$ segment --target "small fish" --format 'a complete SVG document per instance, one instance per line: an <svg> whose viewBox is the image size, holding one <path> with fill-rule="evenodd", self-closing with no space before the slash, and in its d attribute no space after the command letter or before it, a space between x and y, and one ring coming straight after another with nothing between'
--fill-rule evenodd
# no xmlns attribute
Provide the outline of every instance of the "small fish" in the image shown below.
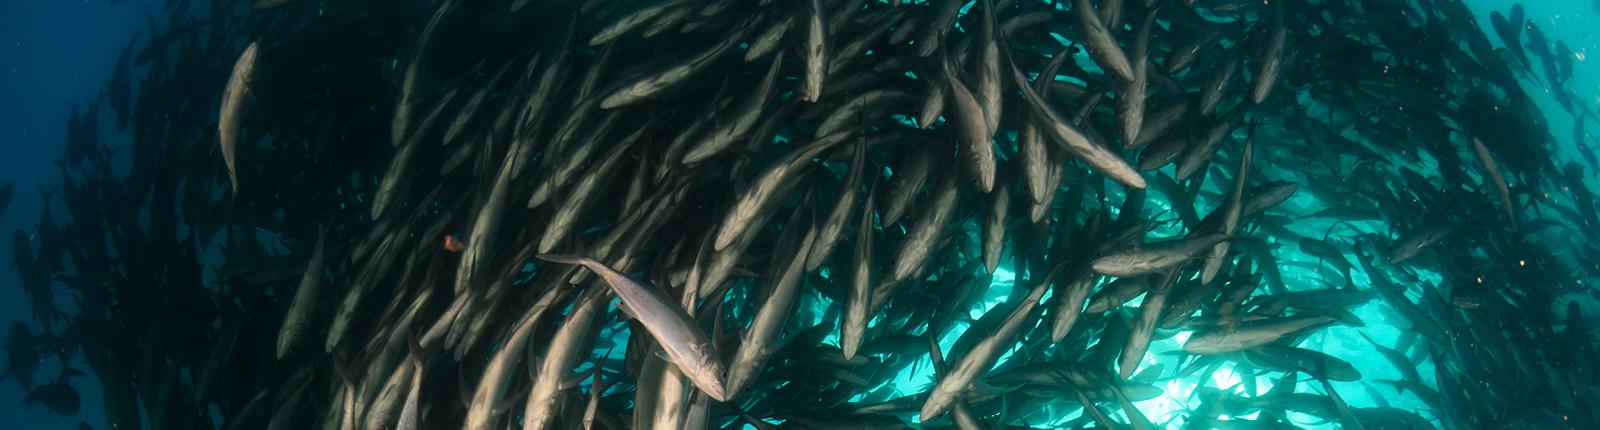
<svg viewBox="0 0 1600 430"><path fill-rule="evenodd" d="M1073 0L1071 12L1076 19L1076 24L1081 32L1091 57L1107 74L1125 82L1134 80L1133 66L1107 27L1088 0Z"/></svg>
<svg viewBox="0 0 1600 430"><path fill-rule="evenodd" d="M613 109L639 103L657 96L666 89L671 88L697 74L711 64L724 53L738 44L748 27L746 26L740 30L733 31L718 44L668 67L642 77L613 91L601 100L599 105L600 109Z"/></svg>
<svg viewBox="0 0 1600 430"><path fill-rule="evenodd" d="M1254 78L1252 90L1252 101L1257 104L1264 102L1275 85L1283 60L1287 30L1284 22L1282 2L1274 3L1274 14L1268 31L1270 36L1267 47L1262 52L1258 62L1259 68Z"/></svg>
<svg viewBox="0 0 1600 430"><path fill-rule="evenodd" d="M983 109L978 100L967 86L960 80L949 61L945 61L943 65L941 78L945 81L950 109L955 114L951 119L954 123L961 146L961 154L976 186L981 192L988 193L994 188L996 164L992 141L993 133L988 124Z"/></svg>
<svg viewBox="0 0 1600 430"><path fill-rule="evenodd" d="M284 6L294 2L294 0L257 0L250 6L254 10L269 10Z"/></svg>
<svg viewBox="0 0 1600 430"><path fill-rule="evenodd" d="M301 334L310 328L316 309L320 304L324 264L326 229L319 229L316 243L302 279L280 329L277 346L277 358L282 361L294 346Z"/></svg>
<svg viewBox="0 0 1600 430"><path fill-rule="evenodd" d="M794 150L784 158L779 160L752 183L748 187L731 209L718 230L714 244L714 250L721 251L728 247L748 229L759 228L759 224L764 222L774 207L794 185L800 175L811 162L813 158L845 140L851 133L835 133Z"/></svg>
<svg viewBox="0 0 1600 430"><path fill-rule="evenodd" d="M1233 330L1212 330L1198 331L1185 342L1182 347L1184 351L1193 354L1222 354L1244 350L1267 344L1295 332L1332 323L1336 318L1329 316L1315 315L1313 316L1298 316L1246 321Z"/></svg>
<svg viewBox="0 0 1600 430"><path fill-rule="evenodd" d="M855 249L848 279L850 291L845 304L846 309L841 329L840 347L846 360L853 360L864 339L868 323L871 317L873 285L872 273L873 269L873 228L874 186L865 200L857 226L857 236L854 242Z"/></svg>
<svg viewBox="0 0 1600 430"><path fill-rule="evenodd" d="M905 281L923 272L928 259L935 251L935 246L940 239L943 231L947 228L954 213L960 193L955 174L944 172L931 194L932 201L909 228L896 255L890 279L896 282Z"/></svg>
<svg viewBox="0 0 1600 430"><path fill-rule="evenodd" d="M1029 86L1026 78L1021 71L1013 67L1012 72L1014 85L1020 88L1039 128L1075 157L1117 182L1129 188L1142 189L1146 187L1146 182L1121 156L1092 140L1081 131L1063 119Z"/></svg>
<svg viewBox="0 0 1600 430"><path fill-rule="evenodd" d="M510 384L515 377L515 370L535 326L561 295L561 290L549 287L534 305L527 309L517 324L511 330L497 351L493 355L478 382L469 402L464 427L470 430L484 430L493 427L493 418L505 409L507 400L505 396Z"/></svg>
<svg viewBox="0 0 1600 430"><path fill-rule="evenodd" d="M733 120L726 124L712 131L708 137L689 150L682 160L682 164L694 164L722 152L739 139L747 136L761 117L772 88L779 74L784 55L780 52L774 60L767 73L759 85L737 104L733 105Z"/></svg>
<svg viewBox="0 0 1600 430"><path fill-rule="evenodd" d="M800 93L801 100L808 102L816 102L822 96L822 88L825 77L827 61L827 27L824 21L824 13L821 0L811 0L807 3L806 34L803 52L803 58L805 62L805 72Z"/></svg>
<svg viewBox="0 0 1600 430"><path fill-rule="evenodd" d="M919 413L920 421L926 422L943 415L960 396L971 388L975 382L989 371L1001 353L1013 345L1013 337L1026 323L1040 299L1049 288L1054 278L1060 274L1066 266L1058 264L1049 274L1040 279L1006 316L998 327L969 350L940 378L924 403Z"/></svg>
<svg viewBox="0 0 1600 430"><path fill-rule="evenodd" d="M258 54L257 43L250 43L235 63L229 80L224 91L219 115L218 132L220 137L222 154L228 171L233 197L237 199L238 185L236 155L244 99L250 92L250 88L254 78Z"/></svg>
<svg viewBox="0 0 1600 430"><path fill-rule="evenodd" d="M710 340L677 303L658 291L641 283L626 275L590 258L573 256L541 254L536 258L555 263L581 265L600 275L622 301L622 308L631 316L640 322L666 353L668 360L684 373L698 388L718 401L724 401L728 399L722 383L724 368Z"/></svg>
<svg viewBox="0 0 1600 430"><path fill-rule="evenodd" d="M856 143L856 147L847 176L840 189L840 196L824 222L820 228L813 247L807 255L806 271L816 271L832 253L850 220L855 208L861 182L866 173L866 155L867 143L862 139ZM868 215L870 227L870 212Z"/></svg>
<svg viewBox="0 0 1600 430"><path fill-rule="evenodd" d="M1201 252L1227 239L1228 235L1213 233L1207 235L1156 242L1109 252L1093 260L1092 267L1095 272L1105 275L1124 277L1136 276L1169 269L1185 263Z"/></svg>
<svg viewBox="0 0 1600 430"><path fill-rule="evenodd" d="M527 400L523 418L523 428L535 429L548 428L555 418L555 412L560 410L561 391L568 387L575 386L577 381L572 380L572 372L579 360L588 356L590 351L586 341L590 336L595 319L605 311L602 305L607 296L602 289L593 289L573 305L566 319L544 349L542 361L537 363L537 371L533 376L534 384ZM529 359L530 369L534 361Z"/></svg>
<svg viewBox="0 0 1600 430"><path fill-rule="evenodd" d="M1511 224L1513 231L1519 231L1518 218L1516 214L1516 207L1507 182L1495 159L1486 146L1477 138L1472 139L1474 152L1484 168L1500 199L1502 208Z"/></svg>
<svg viewBox="0 0 1600 430"><path fill-rule="evenodd" d="M776 348L779 335L790 316L801 288L804 284L806 254L810 252L817 233L812 227L798 245L789 264L762 301L748 329L744 331L739 348L729 365L726 386L728 398L737 397L760 375Z"/></svg>
<svg viewBox="0 0 1600 430"><path fill-rule="evenodd" d="M1147 92L1147 77L1149 66L1148 49L1152 28L1156 26L1156 14L1150 13L1140 27L1131 51L1132 70L1131 79L1122 83L1116 99L1116 115L1120 128L1121 136L1125 146L1133 147L1137 141L1143 125Z"/></svg>

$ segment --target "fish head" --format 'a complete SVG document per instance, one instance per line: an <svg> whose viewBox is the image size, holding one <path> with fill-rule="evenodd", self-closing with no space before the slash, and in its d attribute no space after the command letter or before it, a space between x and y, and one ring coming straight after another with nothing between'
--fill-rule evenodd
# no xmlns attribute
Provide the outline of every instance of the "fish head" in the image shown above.
<svg viewBox="0 0 1600 430"><path fill-rule="evenodd" d="M946 413L950 408L960 393L960 387L956 387L950 384L938 384L932 391L921 409L919 413L919 422L926 423Z"/></svg>

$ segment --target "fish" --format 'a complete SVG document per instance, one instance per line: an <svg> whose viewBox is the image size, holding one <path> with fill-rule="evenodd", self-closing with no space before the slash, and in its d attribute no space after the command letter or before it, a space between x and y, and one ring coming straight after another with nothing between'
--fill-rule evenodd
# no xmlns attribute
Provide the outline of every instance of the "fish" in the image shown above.
<svg viewBox="0 0 1600 430"><path fill-rule="evenodd" d="M708 137L697 144L685 154L681 162L686 165L701 162L725 150L738 139L747 136L760 118L783 63L784 55L780 52L776 57L762 81L731 111L736 115L729 123L712 131Z"/></svg>
<svg viewBox="0 0 1600 430"><path fill-rule="evenodd" d="M514 376L526 344L529 340L535 325L559 298L563 292L559 289L552 288L546 290L535 304L527 310L505 338L502 346L494 355L480 378L471 397L464 424L464 428L479 430L494 427L493 419L509 406L506 392Z"/></svg>
<svg viewBox="0 0 1600 430"><path fill-rule="evenodd" d="M817 156L848 138L851 133L835 133L826 137L822 137L802 147L797 148L760 175L738 199L723 220L716 234L713 249L719 251L726 249L747 229L754 227L763 222L773 208L792 186L806 166Z"/></svg>
<svg viewBox="0 0 1600 430"><path fill-rule="evenodd" d="M1234 331L1214 330L1198 331L1183 344L1183 351L1193 354L1219 354L1239 351L1252 348L1269 343L1295 332L1329 324L1335 321L1333 317L1321 315L1274 318L1242 322Z"/></svg>
<svg viewBox="0 0 1600 430"><path fill-rule="evenodd" d="M1129 247L1110 251L1094 259L1090 264L1094 272L1104 275L1123 277L1137 276L1167 270L1189 261L1199 253L1208 250L1217 244L1229 239L1227 235L1219 233L1212 233L1198 236L1149 243L1139 246Z"/></svg>
<svg viewBox="0 0 1600 430"><path fill-rule="evenodd" d="M1059 275L1066 266L1058 264L1051 272L1040 279L1006 316L998 327L954 362L947 373L940 377L919 411L919 421L927 422L942 415L950 409L952 404L990 369L1004 348L1009 347L1015 334L1028 320L1035 306L1049 288L1055 275Z"/></svg>
<svg viewBox="0 0 1600 430"><path fill-rule="evenodd" d="M282 361L295 345L303 332L310 329L314 313L320 302L325 262L325 247L326 232L319 230L314 249L298 288L296 288L293 301L279 331L277 346L277 358Z"/></svg>
<svg viewBox="0 0 1600 430"><path fill-rule="evenodd" d="M1253 103L1262 104L1271 93L1281 69L1283 60L1287 35L1287 31L1282 3L1273 4L1273 17L1268 28L1269 38L1266 46L1258 59L1258 69L1253 81L1251 95Z"/></svg>
<svg viewBox="0 0 1600 430"><path fill-rule="evenodd" d="M827 217L820 227L812 249L806 254L806 271L817 271L832 253L834 249L843 236L845 227L849 224L855 208L862 180L867 170L866 161L867 143L858 140L850 165L849 172L840 189L840 195ZM869 228L871 219L870 213L866 216Z"/></svg>
<svg viewBox="0 0 1600 430"><path fill-rule="evenodd" d="M255 70L259 54L257 43L251 43L244 50L236 61L224 91L219 115L218 128L222 153L229 175L231 193L237 198L238 190L237 157L236 159L238 141L241 125L244 99L250 94L250 88L255 78Z"/></svg>
<svg viewBox="0 0 1600 430"><path fill-rule="evenodd" d="M727 369L726 394L729 398L738 397L757 378L776 349L775 344L784 325L791 315L806 272L804 264L818 232L812 227L800 242L792 258L788 258L789 263L763 300L753 318L750 327L744 331L739 347Z"/></svg>
<svg viewBox="0 0 1600 430"><path fill-rule="evenodd" d="M537 372L531 372L535 382L527 399L522 424L524 428L547 428L555 420L555 412L560 409L560 391L577 383L572 377L571 372L579 360L588 356L589 349L586 341L597 317L604 313L604 309L600 306L607 297L603 289L596 288L579 299L573 306L566 319L551 340L542 360L538 362ZM536 361L528 358L530 365Z"/></svg>
<svg viewBox="0 0 1600 430"><path fill-rule="evenodd" d="M1488 178L1493 185L1496 192L1499 197L1501 205L1511 225L1513 230L1520 230L1515 204L1507 182L1493 155L1479 138L1472 139L1474 153L1484 168Z"/></svg>
<svg viewBox="0 0 1600 430"><path fill-rule="evenodd" d="M1145 180L1119 156L1103 146L1089 139L1084 133L1065 121L1042 100L1027 84L1026 77L1013 66L1012 71L1013 81L1016 87L1020 88L1026 102L1040 130L1075 157L1126 187L1136 189L1146 188Z"/></svg>
<svg viewBox="0 0 1600 430"><path fill-rule="evenodd" d="M1108 75L1125 82L1135 81L1132 63L1114 38L1110 30L1097 14L1094 8L1088 0L1072 0L1071 12L1087 47L1089 55Z"/></svg>
<svg viewBox="0 0 1600 430"><path fill-rule="evenodd" d="M717 44L692 56L687 57L671 66L645 75L608 93L598 104L600 109L614 109L639 103L657 97L662 92L677 85L700 72L738 43L744 31L736 31Z"/></svg>
<svg viewBox="0 0 1600 430"><path fill-rule="evenodd" d="M895 256L889 279L895 282L903 282L924 272L927 261L948 225L955 211L960 194L960 189L957 185L955 175L948 172L940 176L932 191L930 204L910 226Z"/></svg>
<svg viewBox="0 0 1600 430"><path fill-rule="evenodd" d="M874 268L873 247L874 230L873 226L874 194L877 187L873 186L862 206L862 213L858 219L851 269L848 280L850 290L845 303L845 311L840 330L841 334L839 342L842 354L847 361L855 358L862 345L873 307L872 298L874 288L873 279Z"/></svg>
<svg viewBox="0 0 1600 430"><path fill-rule="evenodd" d="M1243 196L1253 156L1254 140L1247 137L1235 175L1234 182L1223 207L1219 209L1221 213L1219 232L1224 235L1233 235L1238 227L1243 210ZM1229 250L1229 242L1225 240L1213 245L1202 266L1201 277L1201 284L1210 284L1220 271Z"/></svg>
<svg viewBox="0 0 1600 430"><path fill-rule="evenodd" d="M294 0L257 0L250 5L253 10L270 10L285 6L294 2Z"/></svg>
<svg viewBox="0 0 1600 430"><path fill-rule="evenodd" d="M801 100L808 102L817 102L821 96L826 71L828 39L821 0L809 0L807 4L806 35L802 51L805 64L805 73L800 94Z"/></svg>
<svg viewBox="0 0 1600 430"><path fill-rule="evenodd" d="M996 163L992 144L993 134L982 106L971 90L959 79L950 62L946 60L943 64L941 79L945 82L947 98L953 115L951 120L955 126L963 160L978 190L987 193L991 192L995 184Z"/></svg>
<svg viewBox="0 0 1600 430"><path fill-rule="evenodd" d="M457 0L447 0L440 3L421 33L417 43L410 51L410 55L403 73L400 89L400 97L394 111L390 129L391 145L397 147L404 143L410 135L411 118L418 100L418 89L421 84L422 65L427 63L432 51L432 42L436 32L446 17L454 11L457 4Z"/></svg>
<svg viewBox="0 0 1600 430"><path fill-rule="evenodd" d="M726 401L728 397L722 380L725 369L708 337L687 315L683 309L659 292L591 258L566 255L538 254L537 259L560 264L580 265L599 275L620 299L625 311L640 322L663 349L669 360L692 381L697 388L718 401Z"/></svg>
<svg viewBox="0 0 1600 430"><path fill-rule="evenodd" d="M893 174L890 178L882 201L877 204L882 207L879 212L880 224L886 227L895 224L909 207L912 201L922 189L933 171L942 161L937 155L939 151L930 151L914 150L904 152L892 168Z"/></svg>
<svg viewBox="0 0 1600 430"><path fill-rule="evenodd" d="M1203 87L1197 112L1201 115L1206 116L1212 115L1220 103L1236 72L1239 65L1238 61L1221 60L1220 69L1214 71L1210 78Z"/></svg>
<svg viewBox="0 0 1600 430"><path fill-rule="evenodd" d="M1152 29L1156 24L1156 14L1150 13L1139 27L1130 55L1132 64L1130 79L1120 84L1116 101L1116 114L1120 128L1120 135L1125 146L1134 147L1143 128L1145 106L1147 95L1147 75L1149 66L1148 47Z"/></svg>

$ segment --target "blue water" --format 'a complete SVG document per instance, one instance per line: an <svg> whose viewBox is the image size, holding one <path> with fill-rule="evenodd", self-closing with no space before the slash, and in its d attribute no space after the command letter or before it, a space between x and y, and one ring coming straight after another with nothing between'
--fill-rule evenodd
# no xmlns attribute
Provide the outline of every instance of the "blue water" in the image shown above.
<svg viewBox="0 0 1600 430"><path fill-rule="evenodd" d="M98 97L112 73L112 64L133 35L148 25L142 10L155 11L159 25L165 25L160 0L122 0L113 4L106 0L0 0L0 183L13 183L16 192L0 223L0 237L7 237L15 230L29 230L43 206L39 190L57 187L61 176L52 161L61 155L66 141L64 124L72 105ZM1575 52L1575 73L1570 87L1590 105L1600 104L1600 10L1594 0L1523 1L1528 19L1537 23L1552 40L1562 40ZM99 392L91 376L73 380L83 397L83 408L76 417L59 417L40 405L23 406L23 394L11 379L0 381L0 428L19 429L73 428L81 420L99 429L104 427ZM1334 328L1312 337L1306 345L1350 360L1371 379L1388 379L1396 376L1359 336ZM0 304L0 323L30 319L30 310L14 270L10 270L11 246L0 246ZM1571 133L1573 119L1550 96L1539 97L1538 84L1524 76L1524 87L1530 89L1546 114L1563 161L1577 159L1578 148ZM1182 408L1181 400L1194 388L1189 381L1174 381L1164 397L1139 405L1157 423ZM1385 344L1397 335L1397 328L1386 326L1375 301L1357 312L1370 322L1365 332ZM1489 10L1506 11L1516 0L1468 0L1483 29L1489 30ZM1373 405L1367 392L1355 386L1341 391L1353 404ZM1156 360L1162 351L1172 349L1182 341L1182 336L1153 345L1147 360ZM112 115L102 111L102 145L115 146L118 137L107 131ZM1239 377L1225 371L1214 374L1214 386L1231 386ZM1385 399L1399 407L1416 406L1416 399L1406 396ZM1593 146L1597 126L1592 124L1586 137ZM54 375L55 369L45 364L39 375ZM907 386L922 386L928 380L905 380ZM1006 273L996 275L996 283L1010 282ZM58 296L58 305L70 306L70 300ZM1498 45L1501 41L1491 33L1488 38ZM64 212L56 201L56 214Z"/></svg>
<svg viewBox="0 0 1600 430"><path fill-rule="evenodd" d="M114 5L105 0L0 0L0 183L12 183L15 190L10 206L0 221L0 231L9 242L12 231L29 230L43 207L39 188L58 188L61 174L52 162L61 156L66 142L66 122L73 103L81 104L98 96L111 76L116 59L132 36L147 25L142 9L152 11L163 25L162 0L123 0ZM83 406L77 417L59 417L41 405L23 406L23 393L11 378L0 382L0 428L23 429L75 428L79 419L101 429L105 421L100 402L100 391L90 376L73 379L83 399ZM6 269L0 273L0 318L8 327L11 320L28 320L31 312L15 271L11 270L12 246L0 248L0 261ZM55 370L46 364L39 375L53 375ZM116 142L114 133L101 133L104 140ZM56 214L64 212L59 201L54 203Z"/></svg>

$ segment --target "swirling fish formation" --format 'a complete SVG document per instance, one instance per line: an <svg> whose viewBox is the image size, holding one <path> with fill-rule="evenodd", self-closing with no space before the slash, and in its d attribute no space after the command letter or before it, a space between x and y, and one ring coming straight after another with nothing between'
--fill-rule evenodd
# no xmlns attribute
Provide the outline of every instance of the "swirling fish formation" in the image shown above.
<svg viewBox="0 0 1600 430"><path fill-rule="evenodd" d="M33 398L66 415L77 412L75 356L87 362L112 429L965 428L1580 428L1600 427L1600 345L1591 329L1600 261L1591 103L1571 91L1572 51L1546 39L1519 9L1491 15L1499 49L1460 0L1103 0L1099 1L609 0L213 1L207 9L176 0L165 28L153 21L142 51L128 45L105 98L73 112L59 195L71 217L43 213L33 234L16 233L17 264L36 319L14 324L9 337L10 371ZM1552 99L1574 118L1573 138L1556 137L1539 107ZM114 109L120 145L97 133L100 106ZM34 377L41 356L60 357L61 377Z"/></svg>

